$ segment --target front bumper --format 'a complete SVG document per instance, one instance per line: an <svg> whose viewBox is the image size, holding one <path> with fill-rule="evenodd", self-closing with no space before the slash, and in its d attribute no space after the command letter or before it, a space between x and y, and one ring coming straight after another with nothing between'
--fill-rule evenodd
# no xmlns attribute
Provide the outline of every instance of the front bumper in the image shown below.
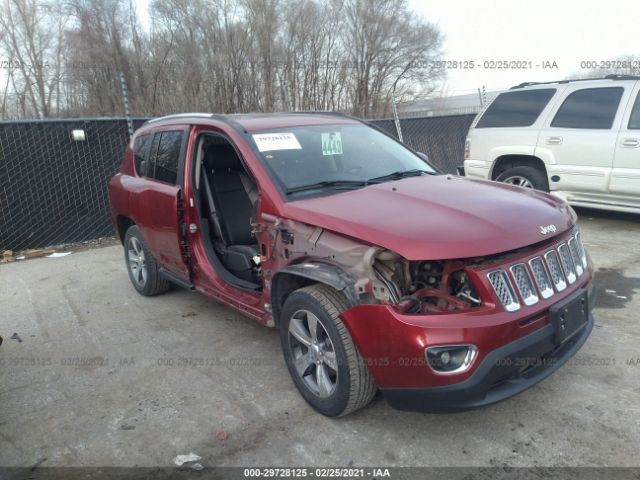
<svg viewBox="0 0 640 480"><path fill-rule="evenodd" d="M461 411L490 405L507 399L535 385L556 371L573 356L585 343L593 328L594 319L590 310L588 321L570 338L558 346L554 344L555 329L550 323L530 334L490 352L476 369L471 377L459 383L439 387L423 388L392 388L380 389L391 406L401 410L441 413Z"/></svg>

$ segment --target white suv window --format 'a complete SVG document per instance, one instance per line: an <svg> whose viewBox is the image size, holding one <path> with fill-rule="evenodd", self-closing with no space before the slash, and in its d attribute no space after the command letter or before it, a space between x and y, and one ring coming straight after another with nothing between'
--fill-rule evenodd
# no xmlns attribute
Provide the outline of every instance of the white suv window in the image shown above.
<svg viewBox="0 0 640 480"><path fill-rule="evenodd" d="M476 128L509 127L524 127L533 125L550 100L556 92L555 88L547 89L530 89L526 90L505 92L501 94L493 101L477 124Z"/></svg>
<svg viewBox="0 0 640 480"><path fill-rule="evenodd" d="M606 88L594 88L578 90L570 94L564 101L551 123L551 127L566 128L595 129L611 129L622 96L624 91L623 87L608 87Z"/></svg>
<svg viewBox="0 0 640 480"><path fill-rule="evenodd" d="M640 129L640 92L635 101L634 105L629 122L628 129Z"/></svg>

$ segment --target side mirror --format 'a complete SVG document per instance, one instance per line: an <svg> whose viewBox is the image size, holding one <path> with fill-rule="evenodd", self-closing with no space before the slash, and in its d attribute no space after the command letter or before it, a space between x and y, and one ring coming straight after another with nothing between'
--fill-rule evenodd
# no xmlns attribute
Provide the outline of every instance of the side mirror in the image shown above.
<svg viewBox="0 0 640 480"><path fill-rule="evenodd" d="M429 161L428 155L422 152L416 152L417 155L426 162L430 162Z"/></svg>

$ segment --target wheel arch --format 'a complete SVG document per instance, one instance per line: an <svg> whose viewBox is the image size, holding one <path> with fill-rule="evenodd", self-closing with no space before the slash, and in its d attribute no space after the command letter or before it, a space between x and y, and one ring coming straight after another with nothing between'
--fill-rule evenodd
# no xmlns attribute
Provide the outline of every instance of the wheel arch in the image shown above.
<svg viewBox="0 0 640 480"><path fill-rule="evenodd" d="M545 162L540 158L534 155L518 154L506 154L498 157L494 160L491 172L489 178L492 180L496 180L500 174L510 168L518 166L529 166L541 170L546 176L548 174Z"/></svg>
<svg viewBox="0 0 640 480"><path fill-rule="evenodd" d="M359 302L354 289L355 281L351 275L338 266L332 264L316 261L290 265L282 269L275 274L271 283L271 291L272 309L275 326L279 328L280 320L280 314L285 301L289 294L298 289L313 284L324 284L341 293L344 297L349 307L357 306Z"/></svg>
<svg viewBox="0 0 640 480"><path fill-rule="evenodd" d="M130 218L124 215L118 215L116 220L117 228L117 234L119 239L122 244L124 244L124 240L126 232L130 227L137 224Z"/></svg>

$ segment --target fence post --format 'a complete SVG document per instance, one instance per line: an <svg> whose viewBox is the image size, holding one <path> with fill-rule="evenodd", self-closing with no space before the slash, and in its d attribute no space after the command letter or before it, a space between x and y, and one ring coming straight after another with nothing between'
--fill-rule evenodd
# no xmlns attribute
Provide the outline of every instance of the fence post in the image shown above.
<svg viewBox="0 0 640 480"><path fill-rule="evenodd" d="M398 135L398 139L403 143L403 139L400 121L398 114L397 108L396 106L395 95L392 94L392 99L391 97L394 116L395 124Z"/></svg>
<svg viewBox="0 0 640 480"><path fill-rule="evenodd" d="M127 123L129 138L131 138L133 134L133 124L130 116L129 105L128 93L124 75L121 71L119 74L121 91L123 102L125 116Z"/></svg>

